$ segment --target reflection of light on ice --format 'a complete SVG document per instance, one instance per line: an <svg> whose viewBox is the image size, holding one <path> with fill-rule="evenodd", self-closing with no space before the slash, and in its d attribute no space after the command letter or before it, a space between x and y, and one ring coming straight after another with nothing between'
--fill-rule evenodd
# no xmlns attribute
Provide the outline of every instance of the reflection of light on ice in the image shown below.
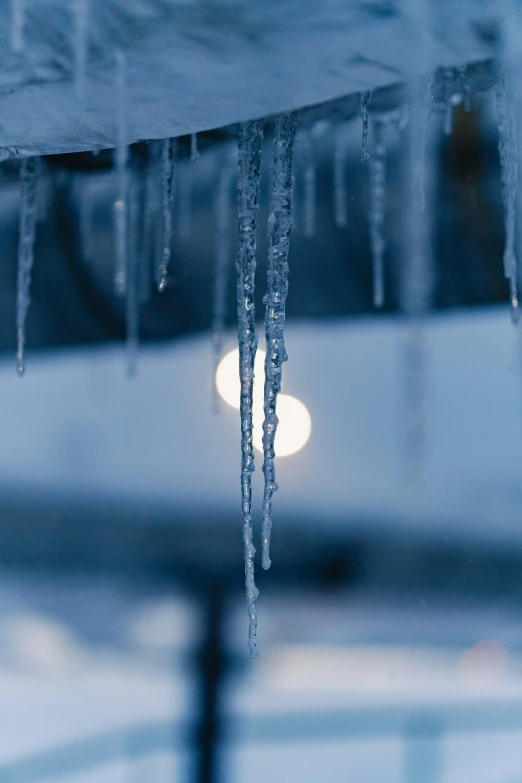
<svg viewBox="0 0 522 783"><path fill-rule="evenodd" d="M311 435L311 418L308 410L304 404L295 397L283 394L278 394L277 409L279 420L275 444L276 456L281 457L291 455L303 448ZM219 394L228 404L237 409L239 408L240 388L238 372L239 362L238 349L228 353L219 364L216 374L216 384ZM262 380L264 376L264 363L265 355L263 351L257 351L255 366L254 399L253 413L254 421L254 446L257 450L262 451L262 426L264 418L262 396ZM261 394L256 393L261 387Z"/></svg>

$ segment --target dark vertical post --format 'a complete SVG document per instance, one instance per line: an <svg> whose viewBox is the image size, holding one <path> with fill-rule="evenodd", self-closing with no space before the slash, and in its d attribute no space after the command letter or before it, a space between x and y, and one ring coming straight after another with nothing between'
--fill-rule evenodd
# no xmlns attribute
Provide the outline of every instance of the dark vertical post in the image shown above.
<svg viewBox="0 0 522 783"><path fill-rule="evenodd" d="M223 714L222 705L223 684L226 667L226 659L223 642L224 594L223 588L219 585L214 584L209 586L204 599L204 632L201 646L197 654L197 668L196 675L198 682L196 689L199 710L195 728L195 754L194 783L216 783L223 780L220 770Z"/></svg>

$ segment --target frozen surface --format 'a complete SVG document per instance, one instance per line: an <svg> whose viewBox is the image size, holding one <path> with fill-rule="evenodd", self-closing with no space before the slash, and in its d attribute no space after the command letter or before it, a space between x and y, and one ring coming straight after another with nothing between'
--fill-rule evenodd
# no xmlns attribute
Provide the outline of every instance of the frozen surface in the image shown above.
<svg viewBox="0 0 522 783"><path fill-rule="evenodd" d="M240 0L220 0L211 3L200 0L92 0L87 4L58 0L31 0L0 4L0 146L11 148L11 152L54 153L116 146L114 54L118 48L126 54L129 111L128 140L172 137L290 110L402 81L409 49L420 25L430 44L421 64L427 73L438 65L460 65L490 56L491 51L479 38L475 22L485 19L484 3L444 3L445 24L409 17L407 6L394 0L384 5L370 0L315 0L305 3ZM20 9L25 4L26 10L22 23L11 24L11 8Z"/></svg>

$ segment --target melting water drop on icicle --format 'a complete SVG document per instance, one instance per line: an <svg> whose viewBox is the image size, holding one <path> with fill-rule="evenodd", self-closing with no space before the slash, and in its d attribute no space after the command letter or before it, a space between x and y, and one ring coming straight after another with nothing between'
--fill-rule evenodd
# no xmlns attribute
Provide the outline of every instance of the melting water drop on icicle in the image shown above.
<svg viewBox="0 0 522 783"><path fill-rule="evenodd" d="M370 191L370 240L372 257L373 277L373 303L375 308L381 308L384 303L384 264L385 242L384 238L385 200L386 165L386 149L383 137L383 126L381 121L376 119L373 123L373 144L372 155L369 161Z"/></svg>
<svg viewBox="0 0 522 783"><path fill-rule="evenodd" d="M272 500L274 492L278 489L275 473L275 454L274 445L278 422L276 411L277 397L281 389L282 365L287 359L284 337L285 311L288 288L288 260L292 222L291 218L293 190L292 171L293 154L297 123L297 112L280 114L275 121L272 168L272 188L268 228L268 252L265 327L266 349L265 364L263 443L264 459L264 486L262 536L262 565L265 570L271 566L270 553Z"/></svg>
<svg viewBox="0 0 522 783"><path fill-rule="evenodd" d="M230 270L231 254L231 225L233 204L232 199L232 185L237 172L237 157L229 154L222 163L216 195L215 210L216 232L215 249L214 286L212 338L215 365L213 377L215 377L222 354L225 335L225 321L227 305L227 282ZM217 387L213 382L214 391Z"/></svg>
<svg viewBox="0 0 522 783"><path fill-rule="evenodd" d="M346 166L349 150L349 144L348 123L340 123L335 126L334 147L334 216L337 227L344 228L347 226L347 205L346 174Z"/></svg>
<svg viewBox="0 0 522 783"><path fill-rule="evenodd" d="M369 119L368 110L368 106L371 96L371 92L366 91L359 93L359 107L362 124L362 147L361 160L364 164L369 160L368 143Z"/></svg>
<svg viewBox="0 0 522 783"><path fill-rule="evenodd" d="M497 82L496 89L499 131L499 154L501 171L502 193L504 212L505 241L503 258L504 268L504 273L510 284L510 294L512 318L513 322L517 323L519 307L517 285L517 262L515 252L515 232L518 167L517 130L514 108L515 102L513 89L504 74Z"/></svg>
<svg viewBox="0 0 522 783"><path fill-rule="evenodd" d="M114 205L116 261L115 265L114 286L116 295L125 296L127 282L128 244L127 214L128 206L128 183L127 168L128 156L127 97L126 92L127 86L125 54L121 51L116 51L116 77L115 82L117 106L117 144L115 152L115 156L117 183L117 199Z"/></svg>
<svg viewBox="0 0 522 783"><path fill-rule="evenodd" d="M238 160L239 166L238 193L239 244L236 264L237 270L237 297L239 360L239 370L241 387L240 406L241 434L241 454L242 527L244 548L246 597L249 617L249 637L250 657L257 658L257 609L256 604L258 593L254 579L254 566L255 548L253 543L251 510L252 474L254 467L253 436L253 398L254 366L258 340L255 329L255 299L254 301L258 210L262 147L264 131L264 121L251 121L240 125L238 136Z"/></svg>
<svg viewBox="0 0 522 783"><path fill-rule="evenodd" d="M10 45L13 53L18 54L24 51L25 47L25 38L24 33L26 10L26 4L27 0L10 0L11 21L10 34Z"/></svg>
<svg viewBox="0 0 522 783"><path fill-rule="evenodd" d="M23 159L21 167L21 185L19 231L17 295L17 313L16 317L17 335L17 370L19 375L23 375L25 370L25 360L24 356L26 319L30 303L30 292L31 274L33 266L37 216L37 201L36 197L39 160L34 157Z"/></svg>
<svg viewBox="0 0 522 783"><path fill-rule="evenodd" d="M81 101L85 98L86 84L88 45L89 0L73 0L74 26L74 73L75 87L77 98Z"/></svg>
<svg viewBox="0 0 522 783"><path fill-rule="evenodd" d="M175 140L167 139L162 142L161 165L162 197L163 225L163 245L158 278L158 291L162 291L166 288L167 282L168 268L171 256L172 232L172 210L174 169L175 161Z"/></svg>
<svg viewBox="0 0 522 783"><path fill-rule="evenodd" d="M304 165L304 202L303 227L305 237L310 238L315 235L316 225L316 175L315 160L313 146L313 139L310 130L306 130L303 134L300 140Z"/></svg>

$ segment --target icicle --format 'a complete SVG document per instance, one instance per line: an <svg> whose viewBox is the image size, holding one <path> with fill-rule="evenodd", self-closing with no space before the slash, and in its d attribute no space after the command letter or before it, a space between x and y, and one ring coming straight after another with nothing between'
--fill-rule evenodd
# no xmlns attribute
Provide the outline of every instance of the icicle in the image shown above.
<svg viewBox="0 0 522 783"><path fill-rule="evenodd" d="M403 376L405 385L403 421L404 427L404 465L407 480L417 483L422 477L425 455L425 426L426 410L425 385L425 353L424 320L432 300L431 211L426 202L433 190L431 180L433 172L431 163L432 147L428 131L428 121L431 104L431 79L427 83L414 78L409 84L409 132L408 136L409 154L409 179L407 186L406 222L404 228L404 257L405 265L401 289L402 308L410 320L403 343Z"/></svg>
<svg viewBox="0 0 522 783"><path fill-rule="evenodd" d="M37 181L39 160L35 157L30 157L22 160L21 171L21 187L18 258L17 305L17 315L16 319L17 333L17 371L21 377L25 371L25 360L24 356L26 319L30 303L30 286L33 263L37 216Z"/></svg>
<svg viewBox="0 0 522 783"><path fill-rule="evenodd" d="M89 8L89 0L74 0L73 6L75 31L74 32L74 75L76 95L79 101L83 101L85 96L86 86L86 79L88 48L88 30Z"/></svg>
<svg viewBox="0 0 522 783"><path fill-rule="evenodd" d="M175 141L170 139L165 139L162 144L161 165L162 193L163 223L163 246L158 277L158 291L163 291L166 287L168 270L171 254L172 232L172 205L175 150Z"/></svg>
<svg viewBox="0 0 522 783"><path fill-rule="evenodd" d="M146 170L143 215L142 245L139 268L139 294L141 302L146 302L150 299L152 283L152 268L154 272L154 278L157 286L159 281L160 263L157 259L161 259L163 244L162 232L158 230L161 214L161 207L158 194L161 175L161 156L163 141L151 141L148 146L148 160ZM158 251L158 239L161 235L162 246Z"/></svg>
<svg viewBox="0 0 522 783"><path fill-rule="evenodd" d="M252 534L251 499L251 484L254 467L252 402L253 398L254 366L258 340L255 329L255 303L254 299L257 233L257 218L259 203L259 189L264 122L252 121L240 124L238 136L238 159L239 167L238 192L239 244L236 264L238 279L237 283L239 366L241 388L240 407L241 433L241 453L242 522L245 564L246 595L249 618L249 644L251 658L257 658L257 613L256 602L258 594L254 579L254 564L255 550Z"/></svg>
<svg viewBox="0 0 522 783"><path fill-rule="evenodd" d="M315 235L316 225L316 173L313 146L312 133L308 130L303 133L301 141L302 150L304 162L304 212L303 216L304 232L305 237L310 238Z"/></svg>
<svg viewBox="0 0 522 783"><path fill-rule="evenodd" d="M227 305L227 282L230 268L231 252L232 184L237 171L237 162L234 156L228 155L222 164L216 196L215 209L216 231L215 252L214 289L213 316L212 337L214 357L214 378L222 353L225 334L225 321ZM217 387L213 381L213 390Z"/></svg>
<svg viewBox="0 0 522 783"><path fill-rule="evenodd" d="M385 249L383 230L385 215L386 149L383 138L383 131L382 122L376 119L373 123L373 144L372 155L369 162L370 190L370 238L373 267L373 303L375 308L381 308L384 303L384 266L383 261Z"/></svg>
<svg viewBox="0 0 522 783"><path fill-rule="evenodd" d="M401 303L408 320L405 337L402 344L403 376L405 386L403 418L403 465L408 479L421 479L425 458L425 434L426 412L425 379L426 365L424 332L426 315L431 305L433 280L432 271L431 222L433 212L430 201L433 195L433 149L429 120L431 115L433 77L425 78L418 76L434 57L432 37L428 34L437 5L427 0L405 0L403 5L411 38L405 54L408 79L408 120L409 124L406 169L408 178L405 184L405 220L403 230L403 247L404 269L401 282Z"/></svg>
<svg viewBox="0 0 522 783"><path fill-rule="evenodd" d="M275 453L274 446L278 422L276 411L277 396L281 389L282 365L287 359L284 337L285 309L288 290L288 258L292 223L291 218L293 188L292 175L293 150L297 125L297 112L280 114L275 121L272 169L272 189L268 228L268 253L265 325L266 350L265 363L263 444L264 458L263 470L265 479L264 486L262 536L262 565L265 570L271 566L270 554L272 499L278 488L275 475Z"/></svg>
<svg viewBox="0 0 522 783"><path fill-rule="evenodd" d="M369 160L368 145L369 115L368 117L368 105L371 98L371 92L367 91L359 93L359 107L362 124L362 147L361 160L364 164Z"/></svg>
<svg viewBox="0 0 522 783"><path fill-rule="evenodd" d="M430 191L427 180L431 173L427 166L429 102L431 101L431 81L427 85L420 81L410 83L409 126L409 177L407 218L405 238L406 244L405 253L407 264L403 280L402 294L404 311L411 315L421 315L430 307L432 278L431 269L431 243L429 217L426 207L427 196Z"/></svg>
<svg viewBox="0 0 522 783"><path fill-rule="evenodd" d="M457 74L458 80L460 87L460 93L461 91L463 105L466 112L470 112L472 109L472 93L470 84L467 75L466 68L459 68Z"/></svg>
<svg viewBox="0 0 522 783"><path fill-rule="evenodd" d="M117 146L115 152L115 156L117 180L117 199L114 205L115 227L116 263L114 280L115 294L124 297L126 290L128 242L127 217L127 191L128 187L127 176L128 149L126 64L124 52L117 50L116 55L116 81L117 119Z"/></svg>
<svg viewBox="0 0 522 783"><path fill-rule="evenodd" d="M126 299L126 325L127 333L126 337L127 371L129 376L134 376L136 372L138 347L139 343L139 310L137 278L139 251L139 199L138 184L134 179L129 188L129 220L128 229L129 233Z"/></svg>
<svg viewBox="0 0 522 783"><path fill-rule="evenodd" d="M191 141L190 162L192 163L196 161L200 156L198 145L198 140L197 133L193 133L191 136Z"/></svg>
<svg viewBox="0 0 522 783"><path fill-rule="evenodd" d="M453 110L454 104L452 98L453 98L454 78L454 72L450 69L444 69L443 73L444 97L444 102L445 106L444 113L443 128L445 136L451 136L453 129Z"/></svg>
<svg viewBox="0 0 522 783"><path fill-rule="evenodd" d="M191 166L185 164L179 168L178 188L178 202L177 206L178 212L178 233L180 238L185 240L190 237L192 229L192 215L191 217L192 205L193 175Z"/></svg>
<svg viewBox="0 0 522 783"><path fill-rule="evenodd" d="M26 10L26 0L10 0L11 10L10 46L13 53L18 54L24 51L25 47L25 40L24 33Z"/></svg>
<svg viewBox="0 0 522 783"><path fill-rule="evenodd" d="M503 260L504 266L504 273L510 284L510 294L512 319L515 324L518 320L517 262L515 252L515 231L518 166L517 134L516 121L514 110L514 90L508 87L507 77L503 75L499 79L496 86L499 132L499 156L500 160L504 214L505 239Z"/></svg>
<svg viewBox="0 0 522 783"><path fill-rule="evenodd" d="M348 127L347 123L340 123L335 126L334 147L334 213L336 226L344 229L347 225L347 202L346 179L346 166L349 149L349 144Z"/></svg>

